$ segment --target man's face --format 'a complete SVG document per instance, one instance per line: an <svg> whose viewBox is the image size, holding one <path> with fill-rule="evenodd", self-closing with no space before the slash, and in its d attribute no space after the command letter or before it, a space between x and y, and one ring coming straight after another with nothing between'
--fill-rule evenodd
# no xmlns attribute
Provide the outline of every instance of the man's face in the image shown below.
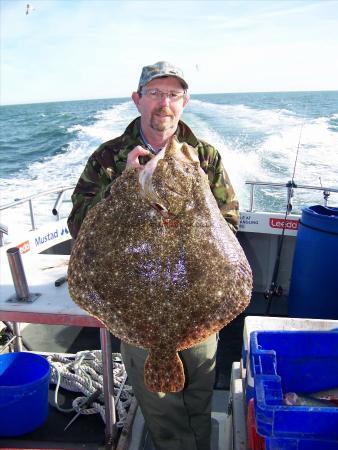
<svg viewBox="0 0 338 450"><path fill-rule="evenodd" d="M138 110L141 115L141 120L142 128L145 132L150 127L153 131L162 132L175 132L177 128L178 122L182 114L183 110L189 99L187 94L174 101L170 100L166 95L158 99L151 98L150 95L134 93L132 97ZM167 93L173 91L179 93L183 93L184 89L178 79L174 77L167 77L155 79L148 83L142 90L142 92L157 89L160 91Z"/></svg>

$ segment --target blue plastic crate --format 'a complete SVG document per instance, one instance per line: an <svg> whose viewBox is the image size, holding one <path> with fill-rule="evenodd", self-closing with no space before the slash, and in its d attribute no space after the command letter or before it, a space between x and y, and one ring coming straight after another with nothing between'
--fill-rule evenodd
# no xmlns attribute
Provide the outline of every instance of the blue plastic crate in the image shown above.
<svg viewBox="0 0 338 450"><path fill-rule="evenodd" d="M254 381L249 361L250 345L250 337L252 332L257 331L327 331L338 331L338 320L325 320L317 319L281 317L271 317L249 316L245 318L243 334L243 343L242 352L243 366L246 370L245 381L245 392L246 402L248 403L251 398L254 398Z"/></svg>
<svg viewBox="0 0 338 450"><path fill-rule="evenodd" d="M294 331L262 331L251 333L250 344L250 368L254 377L254 387L256 426L258 433L266 438L266 450L294 450L338 450L338 407L288 406L283 404L283 396L288 392L295 392L301 394L307 394L323 390L338 388L338 332Z"/></svg>

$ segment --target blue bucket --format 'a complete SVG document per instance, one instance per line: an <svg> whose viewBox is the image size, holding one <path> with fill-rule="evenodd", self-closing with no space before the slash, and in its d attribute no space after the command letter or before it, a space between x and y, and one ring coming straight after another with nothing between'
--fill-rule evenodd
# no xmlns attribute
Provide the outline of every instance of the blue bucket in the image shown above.
<svg viewBox="0 0 338 450"><path fill-rule="evenodd" d="M0 436L18 436L33 431L46 421L48 413L48 391L50 372L50 364L42 357L33 353L18 352L0 355Z"/></svg>

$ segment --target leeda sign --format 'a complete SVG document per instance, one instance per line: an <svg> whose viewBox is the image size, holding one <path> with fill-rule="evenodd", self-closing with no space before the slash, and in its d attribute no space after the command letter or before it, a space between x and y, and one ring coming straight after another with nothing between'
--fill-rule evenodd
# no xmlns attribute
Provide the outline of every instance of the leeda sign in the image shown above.
<svg viewBox="0 0 338 450"><path fill-rule="evenodd" d="M272 217L269 219L269 223L272 228L284 229L282 228L284 228L288 230L293 230L297 231L299 226L299 220L289 219L283 219Z"/></svg>
<svg viewBox="0 0 338 450"><path fill-rule="evenodd" d="M244 212L240 214L240 224L239 231L272 234L281 234L285 229L284 233L287 235L296 235L299 225L299 216L293 215L289 215L286 220L284 214L271 213L259 212L260 213L254 212L252 213Z"/></svg>

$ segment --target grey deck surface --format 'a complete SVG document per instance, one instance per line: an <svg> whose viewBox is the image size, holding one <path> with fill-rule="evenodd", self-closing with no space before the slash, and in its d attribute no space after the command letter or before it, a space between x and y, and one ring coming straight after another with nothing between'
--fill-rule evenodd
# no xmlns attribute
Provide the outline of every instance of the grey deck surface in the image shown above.
<svg viewBox="0 0 338 450"><path fill-rule="evenodd" d="M214 390L212 405L212 427L211 446L211 450L227 450L226 443L226 413L229 395L229 391L219 390ZM139 410L138 413L139 417L137 419L139 429L144 429L140 431L140 439L135 438L135 445L132 444L130 450L156 450L152 442L151 438L147 429L144 425L143 419Z"/></svg>

